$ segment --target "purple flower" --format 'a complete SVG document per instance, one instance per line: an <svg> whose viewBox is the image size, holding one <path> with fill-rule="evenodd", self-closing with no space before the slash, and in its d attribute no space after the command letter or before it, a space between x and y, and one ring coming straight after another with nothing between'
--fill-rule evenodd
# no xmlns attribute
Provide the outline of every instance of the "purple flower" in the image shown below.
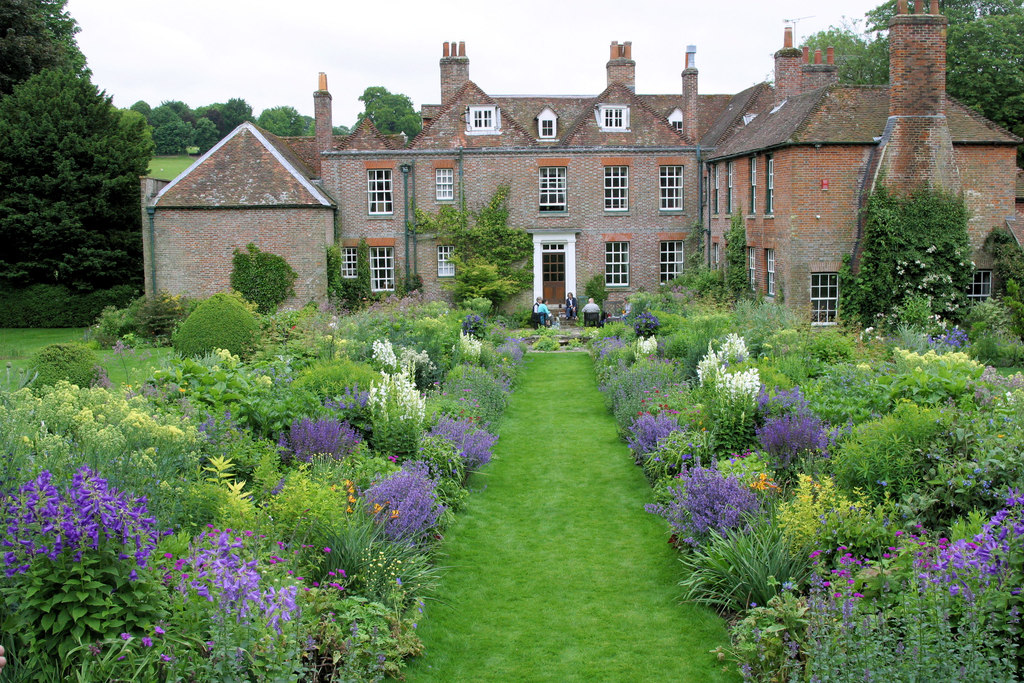
<svg viewBox="0 0 1024 683"><path fill-rule="evenodd" d="M615 350L623 348L627 345L622 339L616 336L612 336L593 340L592 348L597 351L599 359L603 359L610 353Z"/></svg>
<svg viewBox="0 0 1024 683"><path fill-rule="evenodd" d="M711 532L723 534L728 530L744 526L746 516L760 511L760 505L754 492L735 476L725 477L715 469L696 466L679 475L679 486L668 487L673 499L666 504L648 504L645 509L666 519L679 539L695 546Z"/></svg>
<svg viewBox="0 0 1024 683"><path fill-rule="evenodd" d="M415 543L424 539L432 530L445 508L436 501L435 484L430 478L428 464L422 461L412 461L404 464L402 469L375 483L363 493L367 508L383 527L385 536L393 541Z"/></svg>
<svg viewBox="0 0 1024 683"><path fill-rule="evenodd" d="M807 411L801 410L797 412L789 412L777 417L770 417L755 431L764 450L774 458L776 469L787 468L800 453L807 453L820 456L827 456L828 447L834 442L835 436L817 416Z"/></svg>
<svg viewBox="0 0 1024 683"><path fill-rule="evenodd" d="M628 445L633 452L637 461L641 462L646 455L657 449L659 441L675 431L679 430L680 426L675 418L667 414L661 413L654 415L645 412L635 419L629 429Z"/></svg>
<svg viewBox="0 0 1024 683"><path fill-rule="evenodd" d="M152 647L153 643L152 639L148 636L143 636L145 637L142 637L141 641L144 647Z"/></svg>
<svg viewBox="0 0 1024 683"><path fill-rule="evenodd" d="M473 421L442 416L438 423L430 430L429 435L440 437L448 441L457 448L465 462L467 470L473 470L490 462L492 448L498 437L493 435L477 426Z"/></svg>
<svg viewBox="0 0 1024 683"><path fill-rule="evenodd" d="M313 455L327 455L336 460L340 460L349 455L361 441L360 434L347 423L329 418L312 421L307 417L293 422L287 438L282 434L279 441L279 446L290 453L298 460L309 463Z"/></svg>

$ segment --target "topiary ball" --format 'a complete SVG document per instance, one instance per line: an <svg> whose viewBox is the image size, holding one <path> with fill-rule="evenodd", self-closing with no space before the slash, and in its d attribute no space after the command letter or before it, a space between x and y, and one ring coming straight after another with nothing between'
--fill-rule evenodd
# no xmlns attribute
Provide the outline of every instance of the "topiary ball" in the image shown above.
<svg viewBox="0 0 1024 683"><path fill-rule="evenodd" d="M218 349L224 349L243 358L251 354L256 347L260 328L258 317L238 295L231 293L218 293L197 305L195 309L180 325L171 338L175 350L184 356L200 356Z"/></svg>
<svg viewBox="0 0 1024 683"><path fill-rule="evenodd" d="M46 386L55 384L58 380L66 380L81 387L89 387L97 377L97 368L99 364L99 358L93 350L83 344L71 342L67 343L52 344L41 349L33 356L31 363L34 370L38 375L35 380L35 386Z"/></svg>

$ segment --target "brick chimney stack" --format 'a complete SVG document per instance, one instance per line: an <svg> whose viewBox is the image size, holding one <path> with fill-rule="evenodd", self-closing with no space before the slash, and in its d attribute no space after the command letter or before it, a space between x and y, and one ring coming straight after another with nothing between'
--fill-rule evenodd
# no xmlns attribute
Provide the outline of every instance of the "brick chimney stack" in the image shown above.
<svg viewBox="0 0 1024 683"><path fill-rule="evenodd" d="M800 93L802 88L802 82L801 64L803 55L802 51L793 45L793 27L787 26L784 32L784 47L775 53L775 100L776 104Z"/></svg>
<svg viewBox="0 0 1024 683"><path fill-rule="evenodd" d="M442 105L448 103L451 99L469 80L469 61L466 55L465 42L443 42L443 53L440 63L441 97Z"/></svg>
<svg viewBox="0 0 1024 683"><path fill-rule="evenodd" d="M807 91L830 85L838 81L837 67L834 62L834 47L827 48L825 62L823 64L821 49L815 50L813 64L809 58L809 48L803 47L803 59L804 63L801 69L802 83L802 90Z"/></svg>
<svg viewBox="0 0 1024 683"><path fill-rule="evenodd" d="M610 58L606 65L607 73L607 86L617 82L624 85L631 90L635 91L635 63L631 56L631 42L627 41L621 44L614 40L610 47Z"/></svg>
<svg viewBox="0 0 1024 683"><path fill-rule="evenodd" d="M698 72L695 63L696 46L690 45L686 47L685 67L681 74L682 80L683 117L682 134L688 140L696 141L698 134Z"/></svg>
<svg viewBox="0 0 1024 683"><path fill-rule="evenodd" d="M314 170L318 177L322 177L322 153L332 149L333 137L332 97L328 90L327 77L324 72L320 72L318 79L318 89L313 93L314 101L315 143L317 153L315 157Z"/></svg>
<svg viewBox="0 0 1024 683"><path fill-rule="evenodd" d="M946 117L946 18L940 14L937 0L931 0L927 12L923 0L915 0L913 13L909 13L906 0L898 0L897 11L889 23L890 61L889 118L882 140L883 150L880 172L886 184L897 191L909 192L924 185L954 191L960 190L960 182Z"/></svg>

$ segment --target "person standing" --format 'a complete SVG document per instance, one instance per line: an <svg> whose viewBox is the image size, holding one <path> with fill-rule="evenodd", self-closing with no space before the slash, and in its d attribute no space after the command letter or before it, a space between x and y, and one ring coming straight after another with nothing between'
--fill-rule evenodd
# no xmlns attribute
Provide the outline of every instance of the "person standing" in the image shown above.
<svg viewBox="0 0 1024 683"><path fill-rule="evenodd" d="M569 292L565 302L566 318L568 320L575 320L577 317L578 301L572 292Z"/></svg>

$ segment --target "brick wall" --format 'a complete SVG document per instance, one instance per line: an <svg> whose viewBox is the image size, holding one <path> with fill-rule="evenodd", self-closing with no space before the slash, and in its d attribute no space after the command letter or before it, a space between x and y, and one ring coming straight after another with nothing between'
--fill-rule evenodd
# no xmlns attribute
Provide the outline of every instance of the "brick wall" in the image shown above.
<svg viewBox="0 0 1024 683"><path fill-rule="evenodd" d="M262 250L282 256L299 275L295 283L296 294L285 306L301 306L312 300L326 300L326 246L333 231L333 211L329 208L300 208L158 209L154 213L156 290L196 297L207 297L217 292L228 290L234 250L253 243ZM147 262L147 291L151 291L150 266Z"/></svg>

